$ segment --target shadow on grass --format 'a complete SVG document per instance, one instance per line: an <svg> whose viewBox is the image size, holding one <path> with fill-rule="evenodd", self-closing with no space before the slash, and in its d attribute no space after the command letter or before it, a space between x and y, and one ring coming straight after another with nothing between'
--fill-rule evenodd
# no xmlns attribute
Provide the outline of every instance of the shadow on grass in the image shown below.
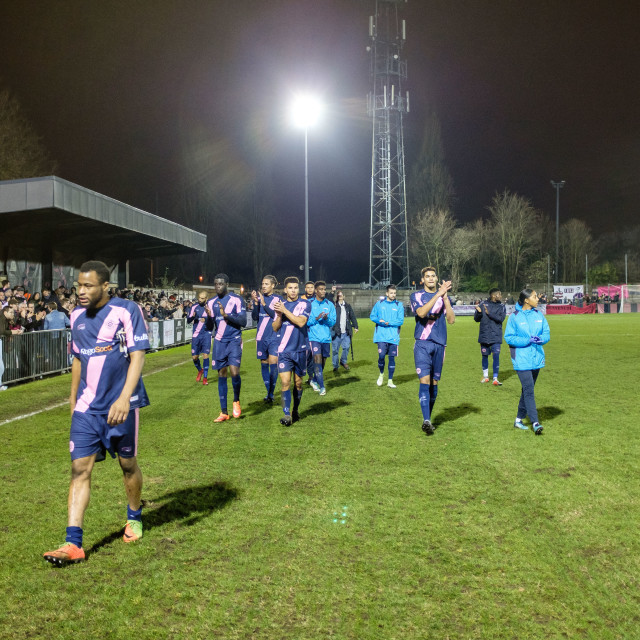
<svg viewBox="0 0 640 640"><path fill-rule="evenodd" d="M499 373L499 380L503 382L513 377L517 377L517 373L512 369L508 369L504 371ZM491 369L490 372L491 374Z"/></svg>
<svg viewBox="0 0 640 640"><path fill-rule="evenodd" d="M439 426L445 423L454 421L467 415L474 413L476 414L482 412L479 407L467 403L463 403L459 405L445 408L434 418L434 422Z"/></svg>
<svg viewBox="0 0 640 640"><path fill-rule="evenodd" d="M338 370L339 371L333 372L332 360L327 360L325 370L330 370L336 375L349 375L349 371L345 370L341 365ZM371 366L371 362L365 362L360 360L358 361L348 361L347 364L349 366L349 370L357 369L361 367L367 366Z"/></svg>
<svg viewBox="0 0 640 640"><path fill-rule="evenodd" d="M418 378L416 374L412 374L394 375L393 380L394 384L399 385L405 384L411 382L416 383L416 393L418 388Z"/></svg>
<svg viewBox="0 0 640 640"><path fill-rule="evenodd" d="M312 415L314 416L322 414L326 414L336 410L338 408L342 409L352 404L352 403L346 400L342 399L337 403L327 398L315 403L312 408L305 408L304 403L304 395L301 407L301 419Z"/></svg>
<svg viewBox="0 0 640 640"><path fill-rule="evenodd" d="M345 371L345 375L341 377L335 377L330 379L326 378L327 381L325 386L326 386L328 391L340 387L350 384L358 382L362 379L359 376L351 374ZM314 391L311 388L308 389L312 392Z"/></svg>
<svg viewBox="0 0 640 640"><path fill-rule="evenodd" d="M552 419L564 413L562 409L552 406L546 406L544 407L539 407L538 410L539 418L541 422Z"/></svg>
<svg viewBox="0 0 640 640"><path fill-rule="evenodd" d="M238 491L225 482L216 482L210 485L187 487L158 497L152 500L142 500L145 510L143 521L145 533L154 528L180 519L185 526L192 526L214 511L224 508L230 502L238 498ZM88 549L88 554L92 554L122 537L122 529L105 536ZM158 502L165 502L161 506L155 506Z"/></svg>
<svg viewBox="0 0 640 640"><path fill-rule="evenodd" d="M281 405L281 401L279 393L272 403L268 403L263 400L254 401L243 407L243 413L247 413L251 415L258 415L264 412L272 410L274 406L279 408Z"/></svg>

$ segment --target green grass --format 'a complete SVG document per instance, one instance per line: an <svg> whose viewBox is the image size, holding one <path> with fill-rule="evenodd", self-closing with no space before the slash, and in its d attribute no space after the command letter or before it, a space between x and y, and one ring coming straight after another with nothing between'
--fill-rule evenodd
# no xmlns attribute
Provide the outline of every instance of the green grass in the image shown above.
<svg viewBox="0 0 640 640"><path fill-rule="evenodd" d="M520 389L505 348L502 354L503 388L482 385L476 323L461 317L450 331L444 372L434 416L439 430L429 439L422 433L412 352L412 321L404 328L394 390L375 386L377 357L368 320L361 321L351 373L326 374L327 397L304 391L301 421L288 430L279 425L280 407L263 407L264 390L252 342L246 343L242 371L243 418L218 425L211 423L219 411L216 384L196 385L187 347L149 355L144 371L152 406L142 411L139 460L145 477L145 536L140 543L125 546L120 539L126 505L118 463L109 460L96 466L84 530L88 562L58 571L43 561L40 554L64 541L68 480L68 406L1 426L0 565L0 638L209 638L302 639L635 638L640 637L640 572L637 390L640 314L594 316L550 316L551 342L546 346L547 364L535 388L544 436L512 429ZM65 401L70 377L62 376L9 390L0 397L0 420Z"/></svg>

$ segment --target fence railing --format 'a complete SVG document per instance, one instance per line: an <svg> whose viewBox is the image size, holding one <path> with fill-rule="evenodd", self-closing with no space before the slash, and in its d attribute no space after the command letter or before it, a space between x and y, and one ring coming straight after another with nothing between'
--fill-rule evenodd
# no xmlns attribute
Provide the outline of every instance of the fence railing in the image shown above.
<svg viewBox="0 0 640 640"><path fill-rule="evenodd" d="M4 366L4 372L0 377L2 384L37 378L48 374L61 372L70 369L69 345L70 341L70 332L66 330L48 330L11 335L2 339L1 359Z"/></svg>
<svg viewBox="0 0 640 640"><path fill-rule="evenodd" d="M47 375L69 371L72 360L70 345L72 333L68 330L49 330L15 334L1 340L2 345L0 351L1 361L4 365L4 373L0 363L0 384L12 383L35 379ZM191 340L192 326L187 324L185 319L170 319L149 323L149 337L152 350L162 349L186 343Z"/></svg>
<svg viewBox="0 0 640 640"><path fill-rule="evenodd" d="M0 340L0 384L16 383L70 370L72 361L70 344L71 340L71 330L49 330L10 335ZM151 350L158 350L181 345L191 341L193 326L183 318L149 322L149 340ZM247 329L254 327L249 313Z"/></svg>

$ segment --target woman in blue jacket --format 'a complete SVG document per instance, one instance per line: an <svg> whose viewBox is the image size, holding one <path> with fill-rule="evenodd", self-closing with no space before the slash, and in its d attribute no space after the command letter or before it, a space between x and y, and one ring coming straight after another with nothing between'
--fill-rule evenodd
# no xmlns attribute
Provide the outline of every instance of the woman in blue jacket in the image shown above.
<svg viewBox="0 0 640 640"><path fill-rule="evenodd" d="M518 375L522 386L522 391L514 424L516 428L527 430L522 420L529 415L535 435L542 435L543 427L539 422L534 393L534 386L538 377L540 369L545 366L545 356L543 346L550 340L550 329L545 317L537 308L538 302L538 294L531 289L525 288L520 292L519 299L514 312L509 316L505 333L504 340L510 347L510 353L514 369Z"/></svg>

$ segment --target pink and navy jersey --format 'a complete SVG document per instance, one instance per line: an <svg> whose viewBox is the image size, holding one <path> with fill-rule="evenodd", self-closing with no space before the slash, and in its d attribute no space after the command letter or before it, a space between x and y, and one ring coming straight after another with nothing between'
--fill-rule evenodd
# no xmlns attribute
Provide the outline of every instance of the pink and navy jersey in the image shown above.
<svg viewBox="0 0 640 640"><path fill-rule="evenodd" d="M107 414L111 406L119 397L124 386L130 362L128 355L130 351L146 350L150 347L146 324L140 307L134 302L118 298L113 298L97 311L88 313L86 308L78 307L71 313L72 354L81 361L81 378L77 394L75 411L92 414ZM141 377L130 400L131 409L147 406L149 402Z"/></svg>
<svg viewBox="0 0 640 640"><path fill-rule="evenodd" d="M239 296L233 293L227 293L223 298L215 297L211 299L207 302L207 306L213 314L215 326L214 340L220 342L228 342L237 339L241 336L241 330L247 323L246 310L244 300ZM227 316L223 317L219 311L222 306Z"/></svg>
<svg viewBox="0 0 640 640"><path fill-rule="evenodd" d="M198 303L192 306L187 317L187 324L194 323L192 338L197 338L200 334L211 333L211 331L206 328L208 316L206 309L206 303L202 305Z"/></svg>
<svg viewBox="0 0 640 640"><path fill-rule="evenodd" d="M446 346L447 340L447 327L445 313L444 300L440 296L425 319L415 316L416 324L414 336L416 340L422 340L431 341ZM410 299L412 312L416 314L417 309L425 305L437 293L431 293L424 290L413 292Z"/></svg>
<svg viewBox="0 0 640 640"><path fill-rule="evenodd" d="M303 327L298 327L292 323L283 314L283 322L277 334L279 342L278 353L291 353L309 350L308 331L306 323ZM303 316L309 318L311 310L311 302L299 298L295 301L291 302L286 300L284 302L286 309L296 316Z"/></svg>
<svg viewBox="0 0 640 640"><path fill-rule="evenodd" d="M275 294L270 296L264 296L265 305L258 303L254 306L254 310L258 310L257 318L258 324L257 326L256 341L264 340L269 341L276 336L274 330L273 332L272 324L275 317L274 304L283 299L279 296Z"/></svg>

